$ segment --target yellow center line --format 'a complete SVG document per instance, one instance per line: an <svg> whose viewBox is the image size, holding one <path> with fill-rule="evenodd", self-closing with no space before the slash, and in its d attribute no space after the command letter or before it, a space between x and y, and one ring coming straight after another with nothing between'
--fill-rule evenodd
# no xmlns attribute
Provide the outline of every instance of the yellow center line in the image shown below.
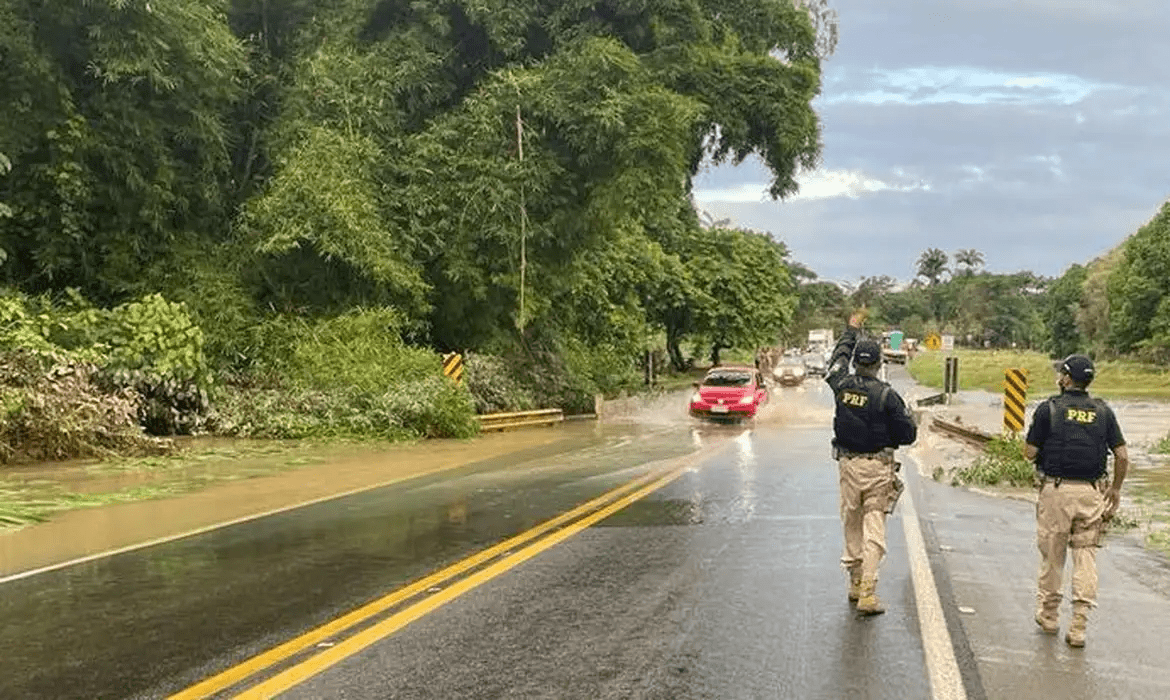
<svg viewBox="0 0 1170 700"><path fill-rule="evenodd" d="M189 700L208 697L331 637L420 593L504 553L607 503L661 475L664 470L658 470L633 480L544 523L480 552L318 627L170 696L168 700Z"/></svg>
<svg viewBox="0 0 1170 700"><path fill-rule="evenodd" d="M448 602L504 573L671 482L691 467L687 465L672 470L652 483L598 511L518 551L445 589L414 604L326 650L235 696L236 700L256 700L273 698L386 637L435 610Z"/></svg>

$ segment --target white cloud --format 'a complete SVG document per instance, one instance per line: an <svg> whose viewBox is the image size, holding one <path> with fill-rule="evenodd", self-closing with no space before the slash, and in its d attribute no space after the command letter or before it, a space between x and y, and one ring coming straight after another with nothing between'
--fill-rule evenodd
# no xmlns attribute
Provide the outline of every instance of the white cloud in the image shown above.
<svg viewBox="0 0 1170 700"><path fill-rule="evenodd" d="M863 71L832 70L826 78L824 94L826 103L855 102L871 104L895 103L912 104L937 104L948 103L971 104L1076 104L1095 92L1119 88L1113 85L1086 80L1075 75L1058 73L1011 73L969 66L925 66L899 69L871 69Z"/></svg>
<svg viewBox="0 0 1170 700"><path fill-rule="evenodd" d="M823 199L842 197L855 199L863 195L885 191L896 191L903 192L932 190L929 183L909 178L898 168L894 172L898 179L882 179L858 170L831 170L821 169L802 174L797 178L800 188L798 193L790 197L788 201ZM769 201L766 183L746 183L722 188L707 189L700 186L696 189L695 198L701 202L752 203Z"/></svg>

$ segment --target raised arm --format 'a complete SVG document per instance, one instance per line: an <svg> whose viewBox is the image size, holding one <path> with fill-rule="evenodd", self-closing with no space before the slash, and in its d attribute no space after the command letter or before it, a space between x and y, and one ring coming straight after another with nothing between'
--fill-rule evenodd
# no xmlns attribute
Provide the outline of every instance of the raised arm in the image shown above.
<svg viewBox="0 0 1170 700"><path fill-rule="evenodd" d="M854 349L861 335L861 327L868 314L867 309L863 308L855 312L850 318L848 324L837 343L831 355L825 379L830 386L836 388L837 384L849 374L849 369Z"/></svg>

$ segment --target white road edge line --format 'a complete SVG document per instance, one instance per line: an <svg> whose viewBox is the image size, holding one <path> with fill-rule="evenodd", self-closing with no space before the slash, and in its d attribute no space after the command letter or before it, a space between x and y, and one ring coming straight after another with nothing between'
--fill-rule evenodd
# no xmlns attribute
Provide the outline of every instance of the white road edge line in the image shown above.
<svg viewBox="0 0 1170 700"><path fill-rule="evenodd" d="M926 663L933 700L966 700L967 696L954 652L952 641L946 623L936 585L928 560L910 487L904 493L904 511L901 518L909 556L917 609Z"/></svg>

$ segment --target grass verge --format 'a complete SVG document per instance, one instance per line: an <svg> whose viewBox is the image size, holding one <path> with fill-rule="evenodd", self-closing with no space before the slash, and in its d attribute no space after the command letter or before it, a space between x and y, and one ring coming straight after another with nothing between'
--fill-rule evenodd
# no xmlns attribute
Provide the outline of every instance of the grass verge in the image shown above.
<svg viewBox="0 0 1170 700"><path fill-rule="evenodd" d="M952 483L960 485L965 484L992 486L1004 483L1012 486L1023 487L1032 486L1034 477L1034 465L1023 457L1024 443L1021 437L998 436L993 439L970 466L957 470L952 477Z"/></svg>
<svg viewBox="0 0 1170 700"><path fill-rule="evenodd" d="M958 359L959 389L981 389L998 393L1003 390L1004 374L1007 369L1020 368L1027 372L1030 394L1041 395L1056 393L1055 374L1052 365L1053 360L1042 353L1030 351L958 349L952 354ZM1170 370L1162 366L1145 364L1129 360L1114 360L1096 362L1098 379L1092 383L1091 393L1105 397L1141 399L1170 399ZM909 372L916 381L924 385L942 389L946 353L922 351L908 365Z"/></svg>

